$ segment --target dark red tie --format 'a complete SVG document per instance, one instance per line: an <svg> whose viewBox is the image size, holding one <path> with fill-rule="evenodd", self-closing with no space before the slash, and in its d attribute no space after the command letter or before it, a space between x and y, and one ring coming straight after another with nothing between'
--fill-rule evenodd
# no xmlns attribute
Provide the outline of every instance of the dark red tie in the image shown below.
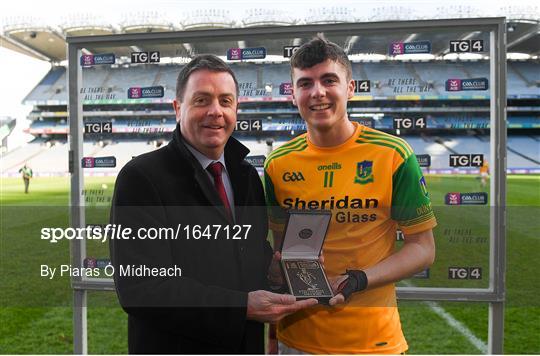
<svg viewBox="0 0 540 356"><path fill-rule="evenodd" d="M213 162L206 168L212 175L214 179L214 184L220 198L223 203L229 219L232 221L232 216L230 204L227 195L223 182L222 177L223 165L219 162Z"/></svg>

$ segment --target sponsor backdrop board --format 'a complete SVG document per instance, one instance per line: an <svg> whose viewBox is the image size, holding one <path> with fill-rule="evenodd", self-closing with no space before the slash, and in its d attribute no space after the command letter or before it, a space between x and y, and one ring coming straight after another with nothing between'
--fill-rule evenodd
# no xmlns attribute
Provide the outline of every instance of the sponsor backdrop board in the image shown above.
<svg viewBox="0 0 540 356"><path fill-rule="evenodd" d="M399 284L398 297L405 299L499 301L501 288L490 291L490 281L501 281L501 275L493 269L494 260L501 261L501 245L492 245L502 235L499 227L494 225L494 217L502 214L494 204L502 194L500 164L493 158L502 153L489 146L494 134L497 142L506 138L494 124L504 122L504 110L495 106L495 96L501 95L501 63L493 63L499 54L491 42L489 33L501 24L494 20L489 24L458 20L444 22L445 26L434 26L428 22L409 24L389 23L385 25L345 24L341 27L284 28L265 37L263 29L230 32L226 30L215 31L212 36L201 33L188 39L167 37L172 34L140 34L129 39L118 37L115 44L73 42L70 46L98 54L89 57L80 51L71 57L78 65L69 75L82 71L82 80L70 94L81 111L69 111L81 121L68 129L74 142L83 142L81 150L74 148L72 167L79 183L71 189L84 190L83 201L74 201L75 206L84 202L86 215L74 220L74 224L104 225L109 221L107 213L114 187L110 179L133 157L167 145L177 122L172 104L176 97L176 79L185 62L196 53L215 53L228 63L238 79L238 113L233 135L251 149L249 160L261 171L264 160L272 151L307 130L295 104L294 95L297 84L290 78L290 60L301 44L309 39L313 33L322 32L330 40L345 48L352 63L351 84L354 88L347 106L347 114L353 122L396 136L390 143L402 146L400 152L414 151L420 176L414 183L430 200L439 225L433 230L438 248L434 265ZM352 184L368 188L380 180L377 159L361 156L352 168L339 156L333 160L312 166L293 167L282 178L284 184L304 185L308 189L329 190L342 179L350 179ZM375 222L382 208L371 203L371 195L354 197L334 196L332 224L369 224ZM108 265L107 255L100 244L92 242L85 249L76 249L75 260L103 271ZM112 280L91 277L74 279L74 285L83 289L112 289ZM84 182L84 175L102 174L102 181ZM402 247L407 237L396 233L396 250ZM318 183L308 181L309 171L320 176ZM471 30L471 36L463 40L463 25ZM360 204L361 214L351 214L354 204ZM349 177L343 174L351 169L355 173ZM306 209L317 208L306 202ZM102 49L99 53L90 50L95 47Z"/></svg>

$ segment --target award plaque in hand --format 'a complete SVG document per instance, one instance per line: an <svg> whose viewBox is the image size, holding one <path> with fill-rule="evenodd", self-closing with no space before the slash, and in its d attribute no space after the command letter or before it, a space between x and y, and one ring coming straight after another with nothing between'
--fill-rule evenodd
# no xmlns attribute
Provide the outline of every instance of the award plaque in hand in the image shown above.
<svg viewBox="0 0 540 356"><path fill-rule="evenodd" d="M330 211L295 211L290 211L284 235L281 251L281 263L290 293L299 299L316 298L322 303L327 303L333 294L322 265L319 261L319 257L328 228L331 217Z"/></svg>

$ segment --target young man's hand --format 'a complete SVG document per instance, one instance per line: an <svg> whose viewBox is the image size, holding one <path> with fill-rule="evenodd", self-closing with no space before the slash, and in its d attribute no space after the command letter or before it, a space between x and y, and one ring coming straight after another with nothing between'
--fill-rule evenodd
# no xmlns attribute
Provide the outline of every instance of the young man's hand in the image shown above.
<svg viewBox="0 0 540 356"><path fill-rule="evenodd" d="M360 292L366 289L368 284L367 277L365 272L361 270L347 270L346 274L340 276L334 277L329 279L334 295L329 301L329 305L332 306L345 303L345 302L352 294L356 292Z"/></svg>

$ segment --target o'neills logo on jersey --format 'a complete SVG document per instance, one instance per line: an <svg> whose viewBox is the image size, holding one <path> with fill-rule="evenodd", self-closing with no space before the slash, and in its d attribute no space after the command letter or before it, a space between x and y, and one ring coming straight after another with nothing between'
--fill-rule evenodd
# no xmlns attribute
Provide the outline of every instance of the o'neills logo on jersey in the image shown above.
<svg viewBox="0 0 540 356"><path fill-rule="evenodd" d="M337 162L334 162L330 164L319 165L317 168L318 171L333 170L338 170L342 168L341 164Z"/></svg>
<svg viewBox="0 0 540 356"><path fill-rule="evenodd" d="M348 195L338 199L331 195L330 199L316 200L311 200L307 201L299 198L287 198L283 200L283 205L288 209L300 209L304 210L307 209L311 210L326 209L362 209L377 208L379 203L377 198L350 198Z"/></svg>

